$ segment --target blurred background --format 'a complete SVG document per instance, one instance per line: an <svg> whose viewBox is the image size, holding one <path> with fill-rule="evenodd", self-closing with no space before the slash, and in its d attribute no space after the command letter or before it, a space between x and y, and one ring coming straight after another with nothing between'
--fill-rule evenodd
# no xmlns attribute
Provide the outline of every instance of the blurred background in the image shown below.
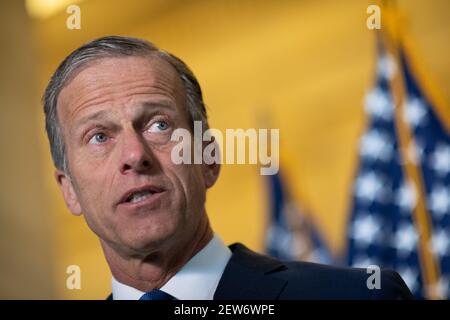
<svg viewBox="0 0 450 320"><path fill-rule="evenodd" d="M49 78L59 63L73 50L82 44L97 37L114 34L145 38L182 59L192 68L202 86L209 113L211 127L223 130L227 128L280 128L280 175L269 177L259 175L259 165L223 165L219 182L208 192L207 209L214 228L228 245L239 240L257 251L302 258L346 265L349 239L348 225L354 208L354 185L360 162L359 148L361 136L370 124L365 109L365 96L375 84L377 69L376 31L367 29L367 7L373 2L357 0L233 1L181 0L86 0L82 1L32 0L25 1L3 0L0 4L0 145L0 299L104 299L110 292L111 276L98 241L81 218L75 217L68 212L55 182L40 99ZM450 18L450 2L446 0L402 0L395 3L404 18L403 23L413 41L418 64L426 71L436 93L436 116L443 128L443 140L448 142L450 87ZM444 168L440 207L446 217L450 216L448 174L449 153L441 159ZM81 270L81 290L69 290L66 286L68 265L79 265ZM67 29L66 22L71 13L65 11L70 4L78 4L81 14L81 29ZM447 255L450 239L445 227L441 247ZM321 246L320 254L311 254L314 246ZM295 236L282 236L284 231ZM441 272L449 266L443 263Z"/></svg>

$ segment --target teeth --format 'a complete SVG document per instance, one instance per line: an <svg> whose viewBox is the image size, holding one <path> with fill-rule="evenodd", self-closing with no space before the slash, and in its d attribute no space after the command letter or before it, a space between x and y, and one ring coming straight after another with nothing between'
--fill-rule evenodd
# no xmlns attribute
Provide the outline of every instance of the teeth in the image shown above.
<svg viewBox="0 0 450 320"><path fill-rule="evenodd" d="M132 203L135 203L141 201L145 199L152 194L151 192L147 191L141 191L143 192L139 192L135 193L129 197L128 201Z"/></svg>

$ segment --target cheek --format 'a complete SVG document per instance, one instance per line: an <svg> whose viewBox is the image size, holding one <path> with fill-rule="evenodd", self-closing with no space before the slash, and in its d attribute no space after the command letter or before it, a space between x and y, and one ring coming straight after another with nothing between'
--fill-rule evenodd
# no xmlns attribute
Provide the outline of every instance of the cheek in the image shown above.
<svg viewBox="0 0 450 320"><path fill-rule="evenodd" d="M79 190L80 198L80 203L84 218L90 229L99 237L103 239L115 239L114 235L117 222L114 215L112 214L111 203L107 186L108 186L108 182L98 171L96 173L83 178L80 185L81 190Z"/></svg>
<svg viewBox="0 0 450 320"><path fill-rule="evenodd" d="M101 215L103 211L107 208L109 198L110 190L112 175L105 174L107 172L107 166L100 168L93 168L88 165L83 165L74 170L74 175L76 178L80 203L83 211L85 215Z"/></svg>
<svg viewBox="0 0 450 320"><path fill-rule="evenodd" d="M186 200L187 209L197 211L203 207L205 199L205 195L206 191L204 187L203 174L202 176L201 167L197 165L191 165L187 164L179 166L179 167L176 173L179 179L180 183L180 187L182 188L184 196Z"/></svg>
<svg viewBox="0 0 450 320"><path fill-rule="evenodd" d="M198 188L202 182L200 174L201 173L197 165L189 164L175 164L171 158L171 153L173 145L156 155L160 160L161 167L164 175L168 177L172 184L173 193L172 200L176 200L178 206L181 206L180 210L189 210L195 197L197 197Z"/></svg>

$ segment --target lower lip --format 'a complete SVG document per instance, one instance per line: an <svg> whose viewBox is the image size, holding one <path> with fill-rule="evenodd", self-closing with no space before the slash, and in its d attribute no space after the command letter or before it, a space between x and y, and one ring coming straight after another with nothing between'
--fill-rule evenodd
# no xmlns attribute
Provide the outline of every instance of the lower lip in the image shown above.
<svg viewBox="0 0 450 320"><path fill-rule="evenodd" d="M161 192L155 193L138 202L124 202L119 204L119 208L120 207L128 211L128 210L132 210L137 209L144 207L156 207L157 203L161 201L161 197L165 194L165 191Z"/></svg>

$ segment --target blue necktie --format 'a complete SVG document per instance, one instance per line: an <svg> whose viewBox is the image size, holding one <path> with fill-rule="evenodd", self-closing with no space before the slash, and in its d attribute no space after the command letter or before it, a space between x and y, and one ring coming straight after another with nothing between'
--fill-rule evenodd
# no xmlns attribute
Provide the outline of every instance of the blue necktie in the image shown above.
<svg viewBox="0 0 450 320"><path fill-rule="evenodd" d="M151 291L144 294L139 300L160 300L158 301L165 300L177 300L176 298L167 293L163 291L158 289L155 289Z"/></svg>

